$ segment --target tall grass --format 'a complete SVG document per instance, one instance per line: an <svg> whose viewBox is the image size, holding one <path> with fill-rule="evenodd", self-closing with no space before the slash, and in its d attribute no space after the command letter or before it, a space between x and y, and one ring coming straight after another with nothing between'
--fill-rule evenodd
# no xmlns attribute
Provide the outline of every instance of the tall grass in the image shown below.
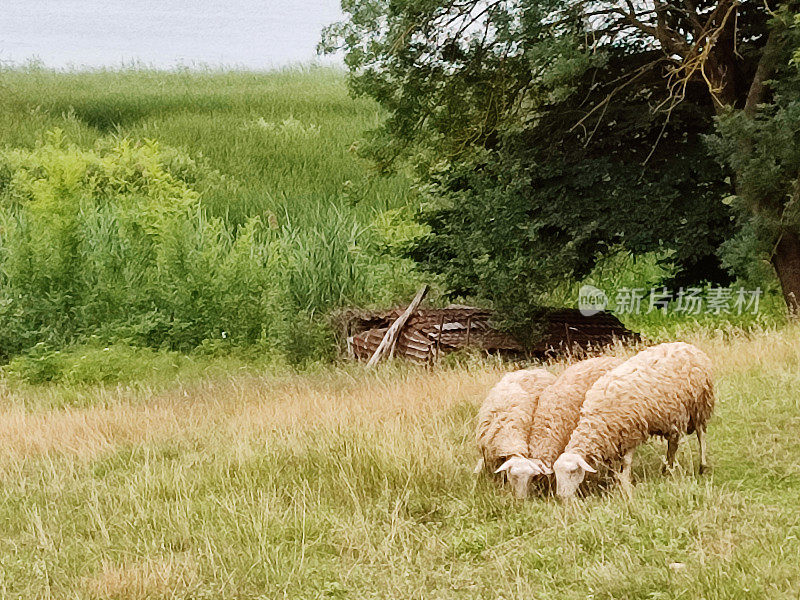
<svg viewBox="0 0 800 600"><path fill-rule="evenodd" d="M341 72L325 69L258 74L126 71L67 73L30 69L0 71L0 248L0 320L6 332L0 356L9 357L43 342L53 349L97 335L102 343L121 341L188 350L207 340L226 338L246 344L264 343L296 361L331 356L333 340L323 318L330 310L348 304L391 304L411 294L419 278L410 262L383 254L387 234L379 225L410 203L410 187L403 176L378 177L349 150L366 128L374 126L381 117L373 104L348 98Z"/></svg>
<svg viewBox="0 0 800 600"><path fill-rule="evenodd" d="M655 440L639 449L634 462L635 492L629 500L612 487L564 507L548 496L517 502L507 490L470 473L476 457L472 435L477 404L501 373L485 366L425 371L390 365L370 373L354 369L326 369L299 377L249 373L188 380L168 389L88 387L82 390L83 408L52 409L54 395L68 390L0 384L0 436L4 441L0 464L0 596L7 598L224 599L301 598L527 598L568 600L638 598L794 599L800 586L797 504L800 482L798 437L800 340L797 329L728 338L698 335L691 339L710 354L716 363L719 403L709 429L711 472L698 477L695 439L682 443L676 473L661 475L662 443Z"/></svg>
<svg viewBox="0 0 800 600"><path fill-rule="evenodd" d="M278 216L320 222L317 207L332 205L352 208L364 222L369 222L375 212L406 205L411 192L404 176L374 178L367 167L350 150L366 130L378 124L383 116L374 103L348 97L344 72L331 68L296 69L266 73L122 70L66 73L33 68L18 70L0 70L0 146L33 147L43 132L57 127L85 148L106 135L125 136L135 140L154 139L196 158L200 156L229 179L229 186L211 190L202 200L211 213L236 224L269 211Z"/></svg>

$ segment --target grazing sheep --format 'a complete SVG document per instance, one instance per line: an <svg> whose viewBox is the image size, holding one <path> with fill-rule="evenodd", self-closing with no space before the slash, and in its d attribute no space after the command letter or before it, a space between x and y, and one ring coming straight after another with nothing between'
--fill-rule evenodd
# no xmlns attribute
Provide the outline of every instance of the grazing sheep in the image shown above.
<svg viewBox="0 0 800 600"><path fill-rule="evenodd" d="M530 462L527 458L529 431L541 392L555 380L555 376L541 368L507 374L491 389L479 410L476 432L477 445L482 457L475 468L475 473L479 472L485 467L496 473L505 472L517 498L527 497L527 489L534 472Z"/></svg>
<svg viewBox="0 0 800 600"><path fill-rule="evenodd" d="M588 472L594 473L596 465L621 461L620 483L627 493L631 489L630 469L635 448L654 434L667 439L668 447L665 467L671 469L681 435L696 432L700 450L700 473L706 469L705 430L714 406L714 397L712 365L707 355L688 343L676 342L662 344L646 349L597 380L587 393L581 412L580 420L563 453L554 464L558 497L571 498Z"/></svg>
<svg viewBox="0 0 800 600"><path fill-rule="evenodd" d="M580 412L586 393L600 377L621 364L623 360L615 357L604 356L588 359L572 365L559 375L557 379L541 393L529 436L528 453L537 474L551 474L554 462L564 450L580 418Z"/></svg>
<svg viewBox="0 0 800 600"><path fill-rule="evenodd" d="M509 383L518 383L525 391L536 395L533 411L535 412L539 396L543 390L555 380L555 376L544 369L525 369L512 372L505 375L501 381Z"/></svg>

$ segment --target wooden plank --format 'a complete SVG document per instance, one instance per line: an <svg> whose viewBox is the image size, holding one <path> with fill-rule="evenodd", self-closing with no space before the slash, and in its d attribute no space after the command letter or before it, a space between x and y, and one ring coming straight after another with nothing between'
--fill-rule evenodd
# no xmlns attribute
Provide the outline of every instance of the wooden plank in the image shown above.
<svg viewBox="0 0 800 600"><path fill-rule="evenodd" d="M443 331L444 326L445 316L444 312L440 315L440 320L438 326L438 332L436 340L435 351L435 360L438 362L440 358L441 346L441 339Z"/></svg>
<svg viewBox="0 0 800 600"><path fill-rule="evenodd" d="M408 307L391 326L386 333L383 339L373 355L367 364L367 367L371 367L378 363L385 354L389 353L390 357L393 355L398 335L408 319L417 309L427 293L429 287L427 284L422 286L413 300Z"/></svg>

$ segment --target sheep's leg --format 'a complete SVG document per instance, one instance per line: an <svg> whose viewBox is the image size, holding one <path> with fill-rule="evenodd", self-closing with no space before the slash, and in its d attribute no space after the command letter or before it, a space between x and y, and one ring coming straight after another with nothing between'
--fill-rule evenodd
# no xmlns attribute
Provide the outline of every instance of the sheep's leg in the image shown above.
<svg viewBox="0 0 800 600"><path fill-rule="evenodd" d="M666 473L672 469L674 465L674 462L678 447L679 441L679 436L671 436L667 438L668 447L667 450L666 460L665 464L663 468L663 472Z"/></svg>
<svg viewBox="0 0 800 600"><path fill-rule="evenodd" d="M705 425L696 427L696 433L699 447L700 457L699 473L703 474L708 468L706 452L706 429Z"/></svg>
<svg viewBox="0 0 800 600"><path fill-rule="evenodd" d="M618 474L618 480L621 487L626 496L631 497L633 485L632 484L631 472L634 450L630 449L622 458L621 463L621 468Z"/></svg>

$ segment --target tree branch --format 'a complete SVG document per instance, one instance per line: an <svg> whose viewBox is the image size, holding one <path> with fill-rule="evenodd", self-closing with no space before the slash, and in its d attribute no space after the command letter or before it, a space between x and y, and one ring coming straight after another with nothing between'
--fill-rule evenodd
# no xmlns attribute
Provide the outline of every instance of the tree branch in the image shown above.
<svg viewBox="0 0 800 600"><path fill-rule="evenodd" d="M626 0L630 12L619 11L627 23L644 33L645 33L658 40L664 50L685 57L690 53L691 47L675 32L668 28L658 15L658 7L656 8L657 18L657 25L653 26L643 22L637 18L635 8L630 0Z"/></svg>

